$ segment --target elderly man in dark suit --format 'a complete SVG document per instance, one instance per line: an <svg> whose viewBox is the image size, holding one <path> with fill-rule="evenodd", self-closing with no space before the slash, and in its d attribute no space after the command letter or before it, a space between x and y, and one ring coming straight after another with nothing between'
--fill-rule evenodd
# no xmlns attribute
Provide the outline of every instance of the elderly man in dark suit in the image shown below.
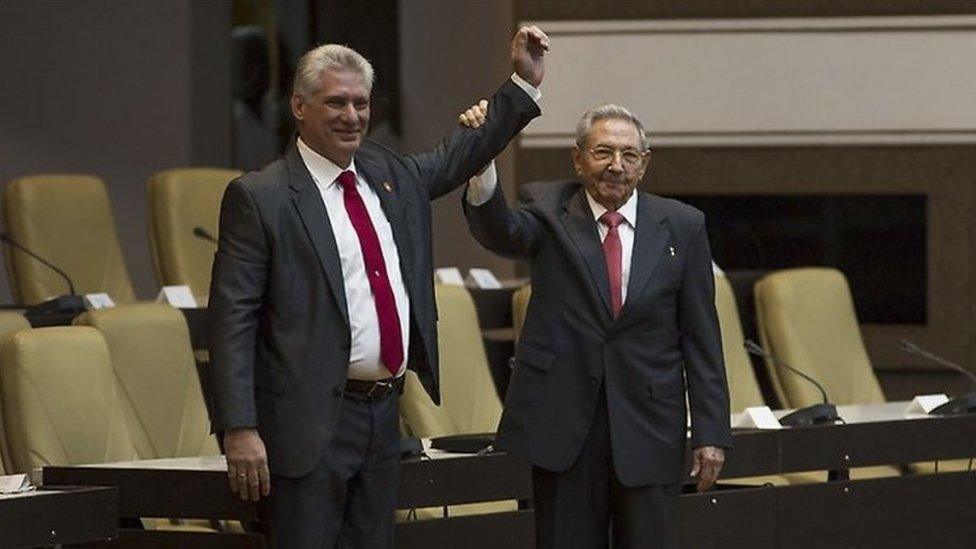
<svg viewBox="0 0 976 549"><path fill-rule="evenodd" d="M484 247L501 255L530 262L532 290L495 446L533 463L537 547L551 549L606 547L611 537L615 548L651 549L676 547L676 517L686 444L686 387L692 420L693 475L699 475L698 490L707 490L715 481L731 442L728 397L714 297L710 251L702 212L677 201L634 190L649 164L650 152L641 121L621 106L605 105L585 113L579 124L571 161L580 180L523 186L523 201L517 209L509 209L491 168L471 181L463 206L472 232ZM486 116L475 106L461 116L462 122L476 127Z"/></svg>
<svg viewBox="0 0 976 549"><path fill-rule="evenodd" d="M227 186L221 207L219 243L214 263L210 298L211 370L214 398L213 425L223 436L230 486L243 499L257 500L265 495L274 545L289 548L321 547L392 548L399 455L397 397L406 368L414 369L435 402L439 400L436 325L432 278L430 201L459 186L497 154L539 111L537 103L548 39L537 27L526 27L514 36L511 52L515 73L492 97L491 122L477 131L459 128L431 151L405 157L363 138L368 128L373 73L369 61L348 47L326 44L310 51L299 61L291 104L299 135L283 156L260 171L244 175Z"/></svg>

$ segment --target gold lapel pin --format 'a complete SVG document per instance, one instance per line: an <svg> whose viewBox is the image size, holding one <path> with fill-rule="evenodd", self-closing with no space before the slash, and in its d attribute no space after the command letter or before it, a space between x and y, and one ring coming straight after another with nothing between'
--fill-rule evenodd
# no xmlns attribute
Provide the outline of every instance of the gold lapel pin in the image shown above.
<svg viewBox="0 0 976 549"><path fill-rule="evenodd" d="M393 192L393 188L392 184L388 181L386 181L382 183L383 188L388 192Z"/></svg>
<svg viewBox="0 0 976 549"><path fill-rule="evenodd" d="M675 254L675 250L673 246L669 246L669 251L671 256L673 257L677 254Z"/></svg>

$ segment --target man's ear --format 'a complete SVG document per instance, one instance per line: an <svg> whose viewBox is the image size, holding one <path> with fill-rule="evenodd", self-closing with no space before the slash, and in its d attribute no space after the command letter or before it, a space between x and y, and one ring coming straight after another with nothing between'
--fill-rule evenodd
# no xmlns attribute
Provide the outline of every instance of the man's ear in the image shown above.
<svg viewBox="0 0 976 549"><path fill-rule="evenodd" d="M575 171L578 175L581 175L581 156L582 152L578 145L574 144L570 152L571 152L572 163Z"/></svg>
<svg viewBox="0 0 976 549"><path fill-rule="evenodd" d="M304 103L303 98L299 92L295 91L292 95L290 100L290 104L293 116L295 120L299 122L303 121L304 117L302 110Z"/></svg>

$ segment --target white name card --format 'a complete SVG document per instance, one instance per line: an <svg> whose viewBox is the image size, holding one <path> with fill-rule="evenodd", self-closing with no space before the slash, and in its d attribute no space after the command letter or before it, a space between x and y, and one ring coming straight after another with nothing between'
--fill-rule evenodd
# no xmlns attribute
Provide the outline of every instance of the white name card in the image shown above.
<svg viewBox="0 0 976 549"><path fill-rule="evenodd" d="M15 474L13 475L0 476L0 494L16 494L31 491L34 489L27 474Z"/></svg>
<svg viewBox="0 0 976 549"><path fill-rule="evenodd" d="M470 286L483 289L499 289L503 287L500 282L490 270L481 268L471 268L465 283Z"/></svg>
<svg viewBox="0 0 976 549"><path fill-rule="evenodd" d="M434 275L435 279L435 282L448 285L460 286L464 286L464 280L460 270L456 267L450 267L446 268L441 268L435 269Z"/></svg>
<svg viewBox="0 0 976 549"><path fill-rule="evenodd" d="M176 285L172 286L165 286L161 288L159 294L157 295L156 302L167 304L177 308L186 309L197 308L197 303L188 285Z"/></svg>
<svg viewBox="0 0 976 549"><path fill-rule="evenodd" d="M948 402L949 400L948 396L944 394L932 394L928 395L922 395L916 396L908 406L905 413L914 413L927 414L939 406Z"/></svg>
<svg viewBox="0 0 976 549"><path fill-rule="evenodd" d="M768 406L758 406L756 407L748 407L742 414L738 416L732 426L739 428L772 429L782 429L782 426L771 410Z"/></svg>
<svg viewBox="0 0 976 549"><path fill-rule="evenodd" d="M115 306L114 302L107 293L94 293L90 294L86 294L84 298L86 305L89 309L96 309L111 308Z"/></svg>

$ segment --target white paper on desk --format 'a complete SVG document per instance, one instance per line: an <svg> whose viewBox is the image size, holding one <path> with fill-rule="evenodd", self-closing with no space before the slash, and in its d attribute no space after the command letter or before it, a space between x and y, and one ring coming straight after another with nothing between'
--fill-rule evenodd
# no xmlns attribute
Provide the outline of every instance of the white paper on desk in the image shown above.
<svg viewBox="0 0 976 549"><path fill-rule="evenodd" d="M905 413L914 413L927 414L939 406L948 402L949 400L948 396L944 394L917 395L908 406Z"/></svg>
<svg viewBox="0 0 976 549"><path fill-rule="evenodd" d="M85 294L84 298L86 305L89 309L96 309L111 308L115 306L114 302L107 293L93 293L89 294Z"/></svg>
<svg viewBox="0 0 976 549"><path fill-rule="evenodd" d="M456 267L448 267L444 268L437 268L434 272L435 282L448 285L459 286L464 286L464 280L460 270Z"/></svg>
<svg viewBox="0 0 976 549"><path fill-rule="evenodd" d="M768 406L759 406L755 407L749 407L739 416L732 426L739 428L772 429L782 429L782 426L771 410Z"/></svg>
<svg viewBox="0 0 976 549"><path fill-rule="evenodd" d="M467 285L482 289L499 289L503 287L500 282L490 270L481 268L473 268L469 270L469 274L465 281Z"/></svg>
<svg viewBox="0 0 976 549"><path fill-rule="evenodd" d="M164 303L177 308L186 309L197 308L197 303L188 285L174 285L170 286L163 286L156 298L156 302Z"/></svg>
<svg viewBox="0 0 976 549"><path fill-rule="evenodd" d="M27 474L17 474L13 475L0 476L0 494L15 494L32 491L34 488L31 484Z"/></svg>

